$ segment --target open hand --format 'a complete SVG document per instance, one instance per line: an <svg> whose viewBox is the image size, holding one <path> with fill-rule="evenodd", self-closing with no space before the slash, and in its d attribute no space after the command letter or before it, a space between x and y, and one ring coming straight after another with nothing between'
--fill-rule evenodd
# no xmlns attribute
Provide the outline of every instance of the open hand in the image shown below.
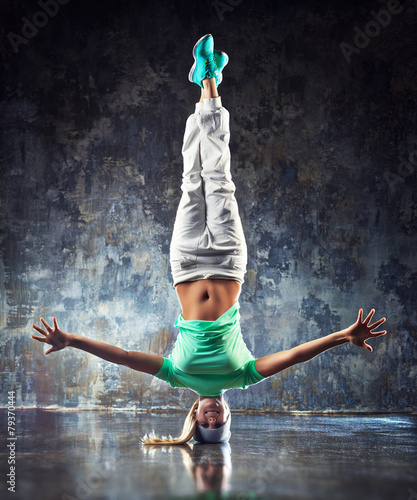
<svg viewBox="0 0 417 500"><path fill-rule="evenodd" d="M69 335L61 330L59 328L55 317L53 317L53 322L54 328L51 328L43 318L40 319L46 330L43 329L33 324L32 327L37 331L43 335L43 337L35 335L31 335L32 338L40 342L46 343L53 346L44 352L46 354L63 349L68 346L70 342Z"/></svg>
<svg viewBox="0 0 417 500"><path fill-rule="evenodd" d="M362 318L363 310L360 308L357 320L353 325L346 329L346 333L348 341L356 346L364 348L371 352L374 351L372 347L366 343L366 340L370 338L374 338L378 337L387 333L386 331L371 332L387 320L383 317L374 323L370 324L370 323L375 312L373 308L367 316L364 321Z"/></svg>

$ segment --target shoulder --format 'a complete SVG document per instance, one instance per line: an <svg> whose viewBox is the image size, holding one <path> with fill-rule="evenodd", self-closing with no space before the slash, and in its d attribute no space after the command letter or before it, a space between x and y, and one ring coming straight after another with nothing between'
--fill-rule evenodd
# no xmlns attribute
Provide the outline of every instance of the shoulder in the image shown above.
<svg viewBox="0 0 417 500"><path fill-rule="evenodd" d="M168 382L171 377L172 369L172 361L168 358L163 358L163 362L161 367L153 376L162 380Z"/></svg>

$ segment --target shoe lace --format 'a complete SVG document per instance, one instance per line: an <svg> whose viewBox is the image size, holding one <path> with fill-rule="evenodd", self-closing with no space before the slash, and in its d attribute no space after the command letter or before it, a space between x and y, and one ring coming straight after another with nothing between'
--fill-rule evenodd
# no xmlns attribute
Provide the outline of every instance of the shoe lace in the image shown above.
<svg viewBox="0 0 417 500"><path fill-rule="evenodd" d="M205 64L205 71L206 75L210 72L213 76L218 77L219 70L218 69L214 56L210 59L206 59Z"/></svg>

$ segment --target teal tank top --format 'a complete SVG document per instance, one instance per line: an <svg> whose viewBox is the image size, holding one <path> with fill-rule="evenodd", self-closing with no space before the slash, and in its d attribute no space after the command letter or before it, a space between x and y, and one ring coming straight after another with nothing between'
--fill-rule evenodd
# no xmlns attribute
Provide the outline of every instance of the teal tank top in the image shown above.
<svg viewBox="0 0 417 500"><path fill-rule="evenodd" d="M265 378L257 372L254 365L256 361L247 347L242 337L240 325L239 303L237 301L233 306L215 321L186 320L180 315L174 325L179 328L179 333L172 353L165 359L161 369L154 375L158 378L167 382L173 387L187 387L202 396L217 396L232 388L244 389L259 382Z"/></svg>

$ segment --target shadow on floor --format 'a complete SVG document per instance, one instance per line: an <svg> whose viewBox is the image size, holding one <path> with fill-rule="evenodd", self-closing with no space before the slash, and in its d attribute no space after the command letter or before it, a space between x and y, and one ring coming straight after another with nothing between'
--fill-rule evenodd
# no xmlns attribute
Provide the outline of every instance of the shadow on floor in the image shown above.
<svg viewBox="0 0 417 500"><path fill-rule="evenodd" d="M141 436L153 429L159 434L177 434L182 426L183 416L179 414L144 414L132 412L17 410L16 473L16 493L7 492L6 475L9 471L9 449L4 445L0 452L1 489L7 493L6 498L33 500L63 500L216 499L257 500L266 499L417 500L417 418L413 416L389 415L384 416L250 415L233 415L233 431L230 445L190 445L179 447L147 447L140 444ZM6 436L7 410L0 410L2 435Z"/></svg>

